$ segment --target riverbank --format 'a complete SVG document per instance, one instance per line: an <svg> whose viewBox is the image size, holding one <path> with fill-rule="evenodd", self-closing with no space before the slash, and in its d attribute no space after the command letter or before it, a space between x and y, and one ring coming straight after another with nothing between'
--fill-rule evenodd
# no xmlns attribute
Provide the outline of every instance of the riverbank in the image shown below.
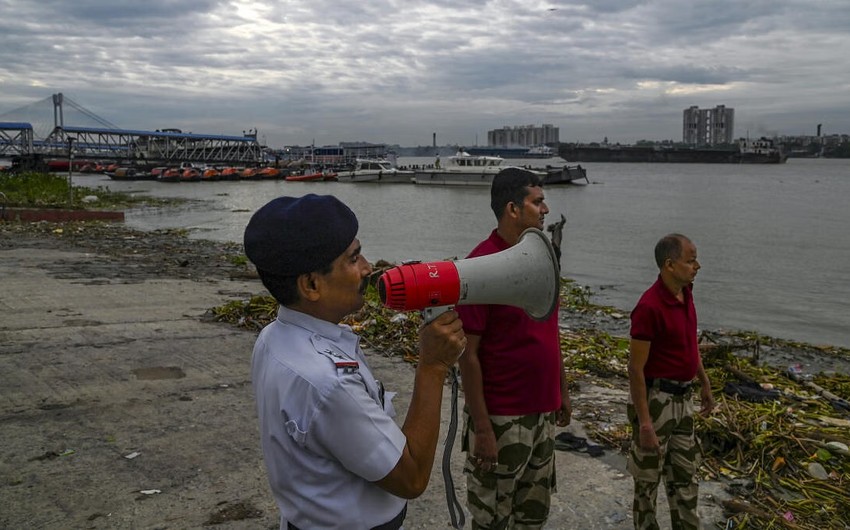
<svg viewBox="0 0 850 530"><path fill-rule="evenodd" d="M250 353L256 333L233 325L210 322L210 309L228 303L239 303L264 292L237 245L186 238L182 231L138 232L113 224L0 223L0 291L4 316L0 330L0 369L9 383L0 388L3 447L0 451L0 474L8 478L0 492L0 504L11 508L0 513L0 527L87 528L141 527L190 528L222 521L222 528L270 528L276 525L276 509L268 491L258 445L249 376ZM562 305L561 323L576 413L569 431L605 448L601 459L582 452L559 451L558 466L559 487L549 528L630 528L630 483L618 445L622 440L627 386L622 378L623 338L628 328L627 313L577 302ZM716 474L704 478L700 503L707 527L726 521L722 501L752 497L745 491L733 495L726 490L730 484L751 485L744 471L715 464ZM807 370L817 362L841 368L847 365L843 352L758 339L760 360L802 359ZM440 469L435 469L427 493L412 503L406 528L446 527L448 520ZM369 351L370 363L389 387L400 390L397 407L403 420L412 379L412 366L399 357L388 358ZM463 492L462 459L456 442L451 464L458 491ZM713 337L742 351L751 343L743 336L716 333ZM847 481L848 473L829 459L823 465L837 472L834 481ZM724 431L737 434L742 427L728 424ZM807 528L803 514L796 513L799 528ZM448 420L449 399L444 395L444 420Z"/></svg>

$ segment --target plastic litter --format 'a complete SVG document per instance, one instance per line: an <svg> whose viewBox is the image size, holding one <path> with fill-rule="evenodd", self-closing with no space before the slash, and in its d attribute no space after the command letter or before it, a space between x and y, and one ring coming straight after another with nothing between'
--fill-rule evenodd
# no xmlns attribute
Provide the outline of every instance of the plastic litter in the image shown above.
<svg viewBox="0 0 850 530"><path fill-rule="evenodd" d="M792 379L796 381L807 381L812 379L813 375L804 372L802 364L796 363L788 366L787 371L788 376Z"/></svg>

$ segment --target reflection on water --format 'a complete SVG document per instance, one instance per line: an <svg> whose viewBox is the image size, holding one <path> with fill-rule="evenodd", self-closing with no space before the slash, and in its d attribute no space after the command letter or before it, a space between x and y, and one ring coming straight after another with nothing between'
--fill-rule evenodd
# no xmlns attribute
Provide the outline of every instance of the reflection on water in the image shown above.
<svg viewBox="0 0 850 530"><path fill-rule="evenodd" d="M565 214L563 272L581 283L602 288L600 300L628 311L657 275L651 251L658 238L671 231L685 233L696 242L702 267L696 282L695 294L702 327L754 330L779 337L850 347L850 234L850 213L843 202L850 193L850 165L845 160L791 160L785 165L624 164L585 163L592 184L546 188L551 222ZM74 181L87 186L108 185L111 189L202 200L173 209L153 209L126 212L126 223L135 229L189 228L196 237L239 242L251 212L276 195L333 194L351 206L360 219L360 237L367 258L397 261L408 259L433 260L463 256L495 226L487 188L446 188L427 186L266 181L197 183L117 182L98 176L78 176Z"/></svg>

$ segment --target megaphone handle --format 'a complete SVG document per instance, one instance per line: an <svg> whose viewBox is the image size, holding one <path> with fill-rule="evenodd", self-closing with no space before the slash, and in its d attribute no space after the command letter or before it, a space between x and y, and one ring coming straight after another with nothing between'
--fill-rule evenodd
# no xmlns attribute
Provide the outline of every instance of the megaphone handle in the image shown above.
<svg viewBox="0 0 850 530"><path fill-rule="evenodd" d="M426 308L421 311L422 320L424 325L426 325L430 323L442 314L452 309L454 307L450 305L443 306L435 306Z"/></svg>

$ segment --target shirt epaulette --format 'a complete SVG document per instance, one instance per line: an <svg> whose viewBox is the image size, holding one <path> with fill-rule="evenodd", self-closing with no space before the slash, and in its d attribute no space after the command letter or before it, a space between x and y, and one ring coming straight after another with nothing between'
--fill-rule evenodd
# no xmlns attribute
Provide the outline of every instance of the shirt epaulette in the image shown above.
<svg viewBox="0 0 850 530"><path fill-rule="evenodd" d="M326 357L333 362L339 374L350 374L359 372L359 362L341 354L335 351L332 345L327 343L324 339L317 335L315 335L310 339L317 353Z"/></svg>

